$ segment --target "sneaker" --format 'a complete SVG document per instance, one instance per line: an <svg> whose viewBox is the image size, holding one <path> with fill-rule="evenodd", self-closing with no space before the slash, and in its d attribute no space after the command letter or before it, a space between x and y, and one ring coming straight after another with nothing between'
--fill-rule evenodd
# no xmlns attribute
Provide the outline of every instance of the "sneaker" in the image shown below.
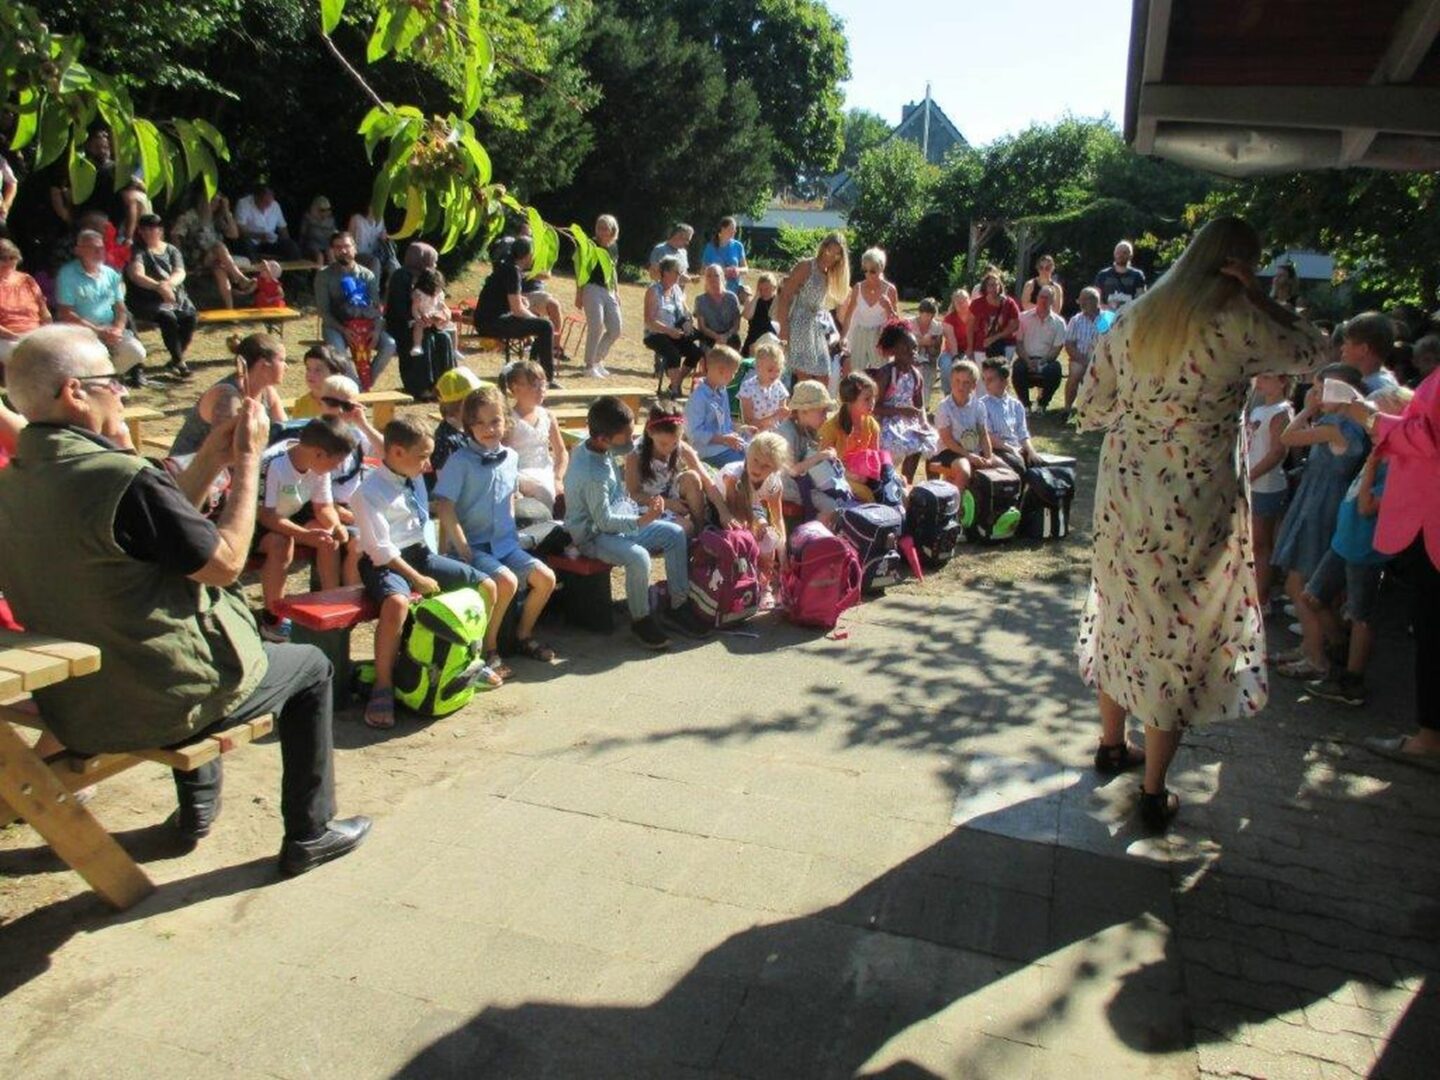
<svg viewBox="0 0 1440 1080"><path fill-rule="evenodd" d="M652 614L632 621L632 631L644 647L656 651L663 650L669 647L669 640L660 628Z"/></svg>
<svg viewBox="0 0 1440 1080"><path fill-rule="evenodd" d="M704 638L709 636L713 628L710 624L700 619L688 601L677 607L671 606L664 611L667 623L691 638Z"/></svg>
<svg viewBox="0 0 1440 1080"><path fill-rule="evenodd" d="M166 370L176 378L183 380L193 377L193 372L183 359L176 361L171 361L166 366Z"/></svg>
<svg viewBox="0 0 1440 1080"><path fill-rule="evenodd" d="M598 367L585 368L584 377L599 379L604 378L604 375Z"/></svg>
<svg viewBox="0 0 1440 1080"><path fill-rule="evenodd" d="M1364 705L1366 696L1363 678L1347 671L1342 671L1322 679L1306 682L1306 688L1313 696L1347 705L1356 707Z"/></svg>
<svg viewBox="0 0 1440 1080"><path fill-rule="evenodd" d="M595 370L596 370L600 378L609 378L610 374L606 368L602 365L597 365Z"/></svg>
<svg viewBox="0 0 1440 1080"><path fill-rule="evenodd" d="M410 352L410 356L423 356L423 348L420 346L413 346Z"/></svg>
<svg viewBox="0 0 1440 1080"><path fill-rule="evenodd" d="M134 389L142 389L147 388L150 384L149 380L144 371L143 366L137 364L125 375L125 382L128 387Z"/></svg>
<svg viewBox="0 0 1440 1080"><path fill-rule="evenodd" d="M261 638L272 643L283 644L290 641L292 626L291 620L279 618L268 612L261 616L259 623L259 630Z"/></svg>
<svg viewBox="0 0 1440 1080"><path fill-rule="evenodd" d="M553 390L564 389L559 382L552 379L548 381L547 388Z"/></svg>

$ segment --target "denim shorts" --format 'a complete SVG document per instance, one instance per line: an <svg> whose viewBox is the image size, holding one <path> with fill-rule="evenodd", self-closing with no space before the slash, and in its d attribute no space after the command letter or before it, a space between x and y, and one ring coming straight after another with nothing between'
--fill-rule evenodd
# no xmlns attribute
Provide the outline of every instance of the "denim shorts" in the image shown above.
<svg viewBox="0 0 1440 1080"><path fill-rule="evenodd" d="M487 575L461 561L435 554L425 545L420 544L402 549L401 558L419 573L434 578L444 591L470 586L477 586L486 579ZM368 556L362 556L359 563L359 573L367 594L377 601L382 602L391 595L410 596L413 590L408 580L398 572L388 567L376 567Z"/></svg>
<svg viewBox="0 0 1440 1080"><path fill-rule="evenodd" d="M1267 519L1278 519L1282 517L1289 501L1289 491L1284 489L1274 492L1251 492L1251 509L1254 516Z"/></svg>
<svg viewBox="0 0 1440 1080"><path fill-rule="evenodd" d="M1305 591L1327 605L1343 590L1346 597L1344 614L1351 623L1372 621L1378 602L1380 584L1383 576L1384 564L1348 562L1331 548L1324 556L1305 586Z"/></svg>
<svg viewBox="0 0 1440 1080"><path fill-rule="evenodd" d="M471 566L488 578L496 576L502 567L510 570L522 585L527 581L529 575L534 569L542 564L540 560L524 550L517 548L502 556L498 557L485 550L472 545Z"/></svg>

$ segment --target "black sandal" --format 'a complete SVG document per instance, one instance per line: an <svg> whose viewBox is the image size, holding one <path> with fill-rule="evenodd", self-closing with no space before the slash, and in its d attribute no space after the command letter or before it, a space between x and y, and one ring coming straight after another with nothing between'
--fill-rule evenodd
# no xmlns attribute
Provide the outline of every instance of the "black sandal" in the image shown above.
<svg viewBox="0 0 1440 1080"><path fill-rule="evenodd" d="M1147 831L1157 834L1164 833L1167 829L1170 822L1178 813L1179 803L1178 796L1166 789L1156 794L1145 792L1142 786L1138 806L1141 823Z"/></svg>
<svg viewBox="0 0 1440 1080"><path fill-rule="evenodd" d="M1133 768L1143 765L1145 758L1144 751L1131 747L1124 741L1113 745L1100 744L1095 752L1094 765L1096 772L1106 776L1114 776Z"/></svg>
<svg viewBox="0 0 1440 1080"><path fill-rule="evenodd" d="M553 649L540 643L533 638L517 639L516 645L517 651L526 658L546 664L553 664L556 659L556 654Z"/></svg>

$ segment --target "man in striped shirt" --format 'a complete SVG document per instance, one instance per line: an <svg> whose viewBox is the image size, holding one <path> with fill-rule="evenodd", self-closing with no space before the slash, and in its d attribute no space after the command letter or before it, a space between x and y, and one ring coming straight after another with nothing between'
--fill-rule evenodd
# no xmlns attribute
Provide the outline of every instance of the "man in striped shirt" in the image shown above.
<svg viewBox="0 0 1440 1080"><path fill-rule="evenodd" d="M1114 321L1115 313L1101 308L1100 290L1092 286L1082 290L1077 298L1081 310L1069 320L1065 342L1069 363L1064 398L1066 414L1071 411L1082 378L1092 357L1100 335L1106 332Z"/></svg>

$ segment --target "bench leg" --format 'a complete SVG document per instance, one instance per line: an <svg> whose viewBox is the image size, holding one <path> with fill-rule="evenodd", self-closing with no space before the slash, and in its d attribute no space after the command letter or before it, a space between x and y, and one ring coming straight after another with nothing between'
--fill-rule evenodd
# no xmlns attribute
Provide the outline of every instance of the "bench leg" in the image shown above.
<svg viewBox="0 0 1440 1080"><path fill-rule="evenodd" d="M54 772L25 743L8 723L0 720L0 799L27 821L68 865L78 872L97 893L119 911L128 908L154 890L154 885L143 871L84 806L74 800Z"/></svg>
<svg viewBox="0 0 1440 1080"><path fill-rule="evenodd" d="M342 708L349 704L353 683L353 665L350 657L351 633L350 629L323 631L314 631L293 622L291 634L291 643L313 645L320 649L332 663L333 671L332 689L335 709Z"/></svg>

